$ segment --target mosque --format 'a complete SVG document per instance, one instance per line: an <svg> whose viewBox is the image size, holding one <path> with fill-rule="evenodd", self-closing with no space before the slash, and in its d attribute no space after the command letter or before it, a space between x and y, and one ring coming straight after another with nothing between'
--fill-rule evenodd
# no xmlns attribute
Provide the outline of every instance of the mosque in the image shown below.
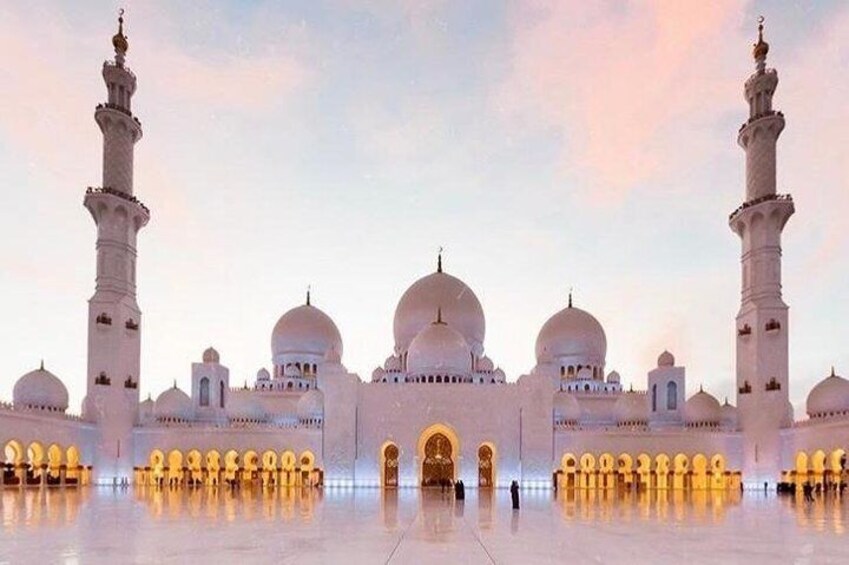
<svg viewBox="0 0 849 565"><path fill-rule="evenodd" d="M69 413L69 395L61 379L42 366L17 379L11 403L0 403L0 486L11 488L105 484L208 486L246 483L279 486L419 487L460 479L470 488L502 487L517 479L524 488L593 489L734 489L783 481L813 481L826 485L846 480L846 451L849 447L849 381L831 372L807 396L807 418L796 420L789 400L788 311L781 288L781 234L795 210L791 195L776 193L776 144L786 120L772 105L779 75L765 64L769 48L761 24L753 53L755 66L743 89L749 112L737 135L747 161L744 202L728 216L729 228L741 238L741 305L732 330L736 340L736 406L701 389L687 396L686 368L667 350L647 372L644 390L623 390L619 374L606 365L607 336L599 320L570 302L543 325L536 340L534 368L510 380L485 350L486 318L474 291L443 268L441 255L435 271L420 278L400 297L394 318L394 344L385 360L366 381L343 366L343 338L330 316L307 300L282 315L271 332L271 360L250 386L233 387L224 361L211 346L191 366L190 379L144 401L139 397L142 314L136 299L137 236L152 214L133 192L133 152L143 127L131 108L138 80L126 63L128 44L121 17L112 42L116 56L101 67L108 98L93 113L103 135L102 186L86 189L83 201L96 226L96 285L88 310L87 392L79 415Z"/></svg>

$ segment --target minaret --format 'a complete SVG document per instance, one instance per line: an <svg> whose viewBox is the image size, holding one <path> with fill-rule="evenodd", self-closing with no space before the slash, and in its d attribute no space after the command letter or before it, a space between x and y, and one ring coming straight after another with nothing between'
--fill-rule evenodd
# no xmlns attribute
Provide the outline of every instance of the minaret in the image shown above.
<svg viewBox="0 0 849 565"><path fill-rule="evenodd" d="M91 214L97 227L95 293L89 301L87 394L83 409L85 418L98 424L99 436L94 455L94 473L96 482L108 483L125 478L132 480L132 430L137 418L139 395L141 313L136 301L136 234L149 221L149 210L133 196L133 147L142 135L141 125L131 112L131 99L136 89L136 76L124 65L128 42L123 30L123 11L120 12L118 33L112 38L116 59L103 63L102 74L107 87L108 102L96 106L95 119L103 134L103 186L86 190L84 204Z"/></svg>
<svg viewBox="0 0 849 565"><path fill-rule="evenodd" d="M763 40L763 18L759 19L758 41L754 46L755 72L746 80L744 94L749 106L749 118L739 129L738 142L746 154L746 191L744 203L730 215L729 226L742 240L742 278L741 305L736 321L738 404L744 438L744 481L752 483L774 482L780 474L779 429L787 424L789 406L788 375L788 307L782 299L781 276L781 234L794 209L792 197L776 193L776 144L785 124L783 113L773 110L772 99L778 83L776 70L766 68L766 57L770 46Z"/></svg>

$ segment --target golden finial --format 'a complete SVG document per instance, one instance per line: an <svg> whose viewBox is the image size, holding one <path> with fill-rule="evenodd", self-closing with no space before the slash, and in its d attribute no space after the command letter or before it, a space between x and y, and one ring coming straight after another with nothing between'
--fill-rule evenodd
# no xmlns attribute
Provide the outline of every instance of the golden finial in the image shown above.
<svg viewBox="0 0 849 565"><path fill-rule="evenodd" d="M119 11L119 19L118 17L119 27L118 32L113 36L112 41L113 46L115 49L116 55L125 55L128 49L128 43L127 38L124 34L123 29L123 21L124 10L122 7Z"/></svg>
<svg viewBox="0 0 849 565"><path fill-rule="evenodd" d="M308 285L306 296L306 305L309 306L311 305L311 285Z"/></svg>
<svg viewBox="0 0 849 565"><path fill-rule="evenodd" d="M573 287L570 287L568 297L568 307L571 308L573 307L573 302L572 297L573 291Z"/></svg>
<svg viewBox="0 0 849 565"><path fill-rule="evenodd" d="M438 249L438 261L437 270L438 274L443 272L442 262L442 258L443 248L441 245Z"/></svg>
<svg viewBox="0 0 849 565"><path fill-rule="evenodd" d="M764 17L759 15L758 22L758 42L754 45L753 54L755 60L761 60L765 58L769 50L769 44L763 40Z"/></svg>

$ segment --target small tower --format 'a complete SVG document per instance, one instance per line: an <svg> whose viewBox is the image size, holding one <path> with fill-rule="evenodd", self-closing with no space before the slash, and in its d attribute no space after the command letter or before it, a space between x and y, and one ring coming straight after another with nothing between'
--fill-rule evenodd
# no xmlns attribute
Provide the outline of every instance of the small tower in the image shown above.
<svg viewBox="0 0 849 565"><path fill-rule="evenodd" d="M741 305L736 320L736 342L738 402L741 427L745 435L744 480L754 482L775 481L779 472L779 442L778 431L786 419L788 402L788 307L782 299L781 272L781 236L785 225L795 210L791 196L776 193L776 143L785 125L783 113L774 110L772 101L778 82L776 70L765 67L769 45L763 40L763 17L759 21L758 40L754 47L755 70L745 83L744 94L749 106L749 118L740 128L737 141L746 153L746 187L744 203L730 215L729 226L742 240L741 264L742 268Z"/></svg>
<svg viewBox="0 0 849 565"><path fill-rule="evenodd" d="M229 369L221 364L219 354L214 348L210 347L203 352L201 363L192 363L192 401L195 419L210 422L227 422L226 405L229 388Z"/></svg>
<svg viewBox="0 0 849 565"><path fill-rule="evenodd" d="M659 355L657 362L657 367L648 373L649 421L652 427L676 426L683 424L683 415L685 400L686 372L684 367L676 366L674 356L666 350Z"/></svg>
<svg viewBox="0 0 849 565"><path fill-rule="evenodd" d="M87 395L84 407L84 417L98 424L99 440L96 447L94 471L96 482L105 483L132 478L132 428L137 418L139 399L141 313L136 300L136 234L149 221L149 211L133 194L133 146L142 136L141 124L131 113L131 99L136 89L136 76L124 65L128 42L123 30L123 10L118 20L118 31L112 39L116 59L103 63L102 74L107 87L107 102L96 105L95 119L103 134L103 187L88 188L83 201L97 227L96 256L96 289L89 302Z"/></svg>

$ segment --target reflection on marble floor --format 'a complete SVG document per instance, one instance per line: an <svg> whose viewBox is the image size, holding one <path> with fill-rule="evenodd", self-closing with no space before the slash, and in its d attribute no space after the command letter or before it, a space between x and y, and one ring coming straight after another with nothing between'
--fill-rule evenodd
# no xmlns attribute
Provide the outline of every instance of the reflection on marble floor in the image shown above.
<svg viewBox="0 0 849 565"><path fill-rule="evenodd" d="M469 491L465 503L437 490L414 490L224 489L169 490L150 487L115 491L111 489L35 490L6 489L0 496L0 564L36 556L48 562L183 562L196 558L209 562L246 561L351 562L424 562L509 563L570 561L637 562L714 561L751 563L771 559L781 562L849 562L844 523L849 503L837 497L821 497L811 504L800 497L703 491L658 491L618 493L614 491L523 491L521 511L511 511L508 491Z"/></svg>

